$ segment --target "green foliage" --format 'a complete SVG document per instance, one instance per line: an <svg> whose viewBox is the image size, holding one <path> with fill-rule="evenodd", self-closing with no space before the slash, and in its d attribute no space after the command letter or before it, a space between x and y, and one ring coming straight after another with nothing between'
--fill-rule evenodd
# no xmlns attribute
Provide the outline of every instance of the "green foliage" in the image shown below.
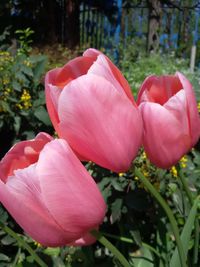
<svg viewBox="0 0 200 267"><path fill-rule="evenodd" d="M1 147L2 156L11 145L20 139L32 138L37 133L41 130L51 130L51 123L47 114L45 106L44 89L41 79L45 72L47 63L47 57L43 55L28 55L30 41L28 43L26 38L29 38L31 34L31 30L27 30L25 38L22 38L23 45L17 51L16 55L11 55L11 52L0 50L0 135L2 140L7 139Z"/></svg>
<svg viewBox="0 0 200 267"><path fill-rule="evenodd" d="M128 258L131 266L140 267L169 267L171 261L177 258L175 240L166 216L132 170L126 173L115 174L90 162L84 165L98 184L107 204L107 212L103 223L100 227L100 231ZM41 79L47 67L47 57L39 55L30 55L30 39L32 32L28 28L26 33L22 31L17 33L22 34L21 45L15 56L6 51L0 50L0 124L1 140L7 140L2 143L1 149L2 155L13 143L18 140L31 138L40 131L52 132L52 127L45 108L44 89ZM169 170L158 169L149 162L143 150L140 151L138 156L134 163L149 180L168 203L172 210L182 233L182 239L185 240L184 248L188 256L188 264L193 257L194 239L194 216L200 219L199 211L196 206L192 208L178 176L178 168L183 171L191 193L194 198L200 193L200 152L197 146L175 166ZM51 248L43 247L25 235L4 209L0 205L0 224L9 226L28 243L35 252L45 261L48 266L87 267L121 267L119 263L108 250L98 243L88 247L79 248L71 247ZM120 68L128 80L135 95L146 76L154 74L173 74L177 70L182 72L189 78L196 89L197 95L200 101L199 89L199 77L198 72L191 74L188 69L188 60L178 59L173 55L152 55L148 57L140 53L130 45L125 51L121 51L119 64ZM5 267L37 266L32 256L12 237L0 227L0 266ZM51 54L50 67L59 65L57 59L53 60L53 54ZM69 51L59 48L63 57L71 56ZM199 261L195 267L200 265Z"/></svg>
<svg viewBox="0 0 200 267"><path fill-rule="evenodd" d="M30 53L31 49L30 45L33 41L32 40L32 36L34 32L34 31L29 28L27 28L23 30L17 30L16 29L15 34L18 35L18 39L20 46L20 47L17 52L19 53L17 54L23 54L28 55Z"/></svg>

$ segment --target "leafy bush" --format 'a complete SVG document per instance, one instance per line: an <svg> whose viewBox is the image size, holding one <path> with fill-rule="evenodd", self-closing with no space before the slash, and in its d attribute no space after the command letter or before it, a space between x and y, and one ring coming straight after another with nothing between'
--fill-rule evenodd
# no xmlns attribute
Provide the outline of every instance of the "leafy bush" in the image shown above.
<svg viewBox="0 0 200 267"><path fill-rule="evenodd" d="M100 231L126 256L130 258L132 266L168 267L175 246L174 237L167 218L162 209L155 201L150 194L135 175L133 169L125 173L116 174L89 162L85 166L98 184L107 204L108 210ZM20 52L13 56L8 51L0 51L0 124L1 140L6 140L1 147L2 154L18 139L29 139L41 130L52 132L51 125L45 108L44 91L41 79L45 72L47 60L45 56L30 55L25 45L26 51L21 48ZM82 248L67 247L57 248L45 248L35 242L29 237L22 235L22 231L2 207L0 205L0 266L4 267L13 266L19 267L24 266L36 266L34 258L23 248L23 244L16 240L5 226L11 227L49 266L88 267L92 266L101 267L121 266L119 262L113 258L111 253L97 242L93 246ZM180 230L182 230L191 209L191 205L178 175L180 169L185 176L193 197L200 193L200 155L198 146L187 155L183 157L178 164L167 171L158 169L150 163L142 149L134 163L168 202L176 218ZM197 73L191 74L188 69L188 62L183 59L177 59L172 55L152 55L148 57L140 55L128 49L120 55L119 66L129 82L135 94L146 76L153 74L166 74L173 73L178 70L184 73L192 82L195 88L199 88L199 79ZM193 258L195 232L193 231L190 240L188 257L191 262ZM51 67L59 65L58 61L51 58ZM69 58L69 51L60 50ZM199 213L196 218L200 219ZM196 266L200 264L199 259Z"/></svg>
<svg viewBox="0 0 200 267"><path fill-rule="evenodd" d="M200 71L198 69L193 73L190 72L189 67L189 60L181 58L177 58L174 53L170 54L152 54L148 56L143 53L139 54L138 57L134 56L129 50L125 50L122 58L119 62L119 67L122 72L128 80L131 87L135 96L136 96L139 89L142 83L147 76L154 75L162 75L173 74L177 71L181 72L190 80L193 85L197 95L198 100L200 100L200 94L199 90L200 80L199 76Z"/></svg>
<svg viewBox="0 0 200 267"><path fill-rule="evenodd" d="M29 138L33 137L38 130L50 130L50 126L51 124L45 108L44 88L41 82L41 78L45 72L47 61L47 57L42 55L28 55L20 48L17 52L17 54L13 56L7 51L0 51L0 129L1 140L6 140L1 149L2 156L14 141L15 142L19 139Z"/></svg>

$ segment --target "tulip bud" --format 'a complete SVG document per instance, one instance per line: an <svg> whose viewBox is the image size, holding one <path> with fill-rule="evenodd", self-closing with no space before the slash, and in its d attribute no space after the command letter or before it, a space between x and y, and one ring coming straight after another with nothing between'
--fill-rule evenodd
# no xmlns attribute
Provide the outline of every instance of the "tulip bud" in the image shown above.
<svg viewBox="0 0 200 267"><path fill-rule="evenodd" d="M93 243L96 239L89 234L90 230L98 228L99 224L102 223L105 213L105 203L101 194L97 186L92 178L64 140L59 139L53 140L48 134L40 133L35 139L18 143L7 153L0 163L0 173L3 173L3 178L0 182L0 201L5 207L17 222L25 231L29 235L38 242L46 246L79 245L87 245Z"/></svg>
<svg viewBox="0 0 200 267"><path fill-rule="evenodd" d="M140 89L138 97L138 104L142 115L144 128L143 143L146 153L152 163L161 168L169 168L178 162L184 154L185 154L195 145L199 138L200 134L200 120L197 108L197 104L192 86L190 83L181 73L177 72L175 75L163 76L150 76L144 81Z"/></svg>
<svg viewBox="0 0 200 267"><path fill-rule="evenodd" d="M122 172L127 170L135 157L141 144L142 132L142 121L141 116L132 95L131 90L127 82L121 73L113 63L104 55L100 52L94 49L88 49L82 56L68 62L64 67L55 69L48 72L45 79L46 97L47 108L52 122L60 138L62 138L66 140L81 160L92 161L104 167L117 172Z"/></svg>

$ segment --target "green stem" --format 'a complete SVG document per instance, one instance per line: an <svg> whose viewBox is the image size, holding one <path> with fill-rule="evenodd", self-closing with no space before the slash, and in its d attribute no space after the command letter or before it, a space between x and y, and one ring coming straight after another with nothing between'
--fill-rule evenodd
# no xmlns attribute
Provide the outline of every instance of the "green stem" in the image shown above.
<svg viewBox="0 0 200 267"><path fill-rule="evenodd" d="M126 237L120 236L118 236L111 234L103 232L101 232L102 235L118 240L122 241L123 242L134 244L136 243L131 239ZM147 248L157 255L160 259L161 255L156 251L157 250L148 244L144 242L141 243L142 246Z"/></svg>
<svg viewBox="0 0 200 267"><path fill-rule="evenodd" d="M114 239L117 240L128 243L135 244L133 240L129 238L120 236L117 236L112 234L106 233L101 231L100 233L104 236L106 236Z"/></svg>
<svg viewBox="0 0 200 267"><path fill-rule="evenodd" d="M99 232L96 230L91 230L90 233L103 245L110 250L115 257L119 260L122 265L122 266L127 267L131 267L129 263L126 259L116 247L108 240Z"/></svg>
<svg viewBox="0 0 200 267"><path fill-rule="evenodd" d="M198 260L198 254L199 238L199 222L197 217L195 220L195 228L194 235L195 235L194 239L194 243L193 258L193 264L197 264ZM190 203L192 207L194 203L194 200L191 191L190 191L187 183L183 174L182 170L180 168L179 170L179 174L180 180Z"/></svg>
<svg viewBox="0 0 200 267"><path fill-rule="evenodd" d="M41 259L29 245L17 234L9 227L5 225L1 222L0 221L0 226L4 231L5 232L11 236L17 241L18 241L18 243L28 251L33 258L35 262L36 261L39 265L39 266L44 267L48 267L45 262Z"/></svg>
<svg viewBox="0 0 200 267"><path fill-rule="evenodd" d="M188 185L184 177L182 170L179 170L178 172L180 179L181 182L187 196L191 205L192 207L194 203L194 200L191 192L188 187Z"/></svg>
<svg viewBox="0 0 200 267"><path fill-rule="evenodd" d="M176 242L179 254L181 265L183 267L187 267L186 263L186 259L185 255L181 241L177 224L174 216L171 210L165 201L162 197L154 187L144 175L140 172L138 168L134 167L135 175L139 178L149 191L151 193L161 206L165 212L170 222L171 226Z"/></svg>

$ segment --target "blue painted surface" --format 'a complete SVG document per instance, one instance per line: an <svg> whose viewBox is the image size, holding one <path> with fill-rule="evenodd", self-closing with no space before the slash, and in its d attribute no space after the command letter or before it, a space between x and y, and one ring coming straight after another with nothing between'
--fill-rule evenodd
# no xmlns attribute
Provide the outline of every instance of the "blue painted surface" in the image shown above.
<svg viewBox="0 0 200 267"><path fill-rule="evenodd" d="M120 42L126 48L128 40L134 40L135 38L139 38L145 41L147 36L148 14L148 8L123 8L123 0L109 0L105 1L106 5L106 9L103 12L97 8L95 12L94 6L91 6L93 2L88 0L88 4L85 9L81 6L81 35L86 37L83 41L86 40L89 45L97 48L104 47L109 52L113 53L117 62L118 58L118 49ZM165 51L168 50L174 50L178 48L178 32L182 17L181 12L175 9L164 8L161 24L160 43L160 49ZM193 44L197 44L200 39L200 7L195 8L197 9L191 11L191 17L189 22L193 40ZM113 6L116 11L113 16L113 19L106 15L106 10L112 10ZM98 38L95 38L94 35L98 35Z"/></svg>

